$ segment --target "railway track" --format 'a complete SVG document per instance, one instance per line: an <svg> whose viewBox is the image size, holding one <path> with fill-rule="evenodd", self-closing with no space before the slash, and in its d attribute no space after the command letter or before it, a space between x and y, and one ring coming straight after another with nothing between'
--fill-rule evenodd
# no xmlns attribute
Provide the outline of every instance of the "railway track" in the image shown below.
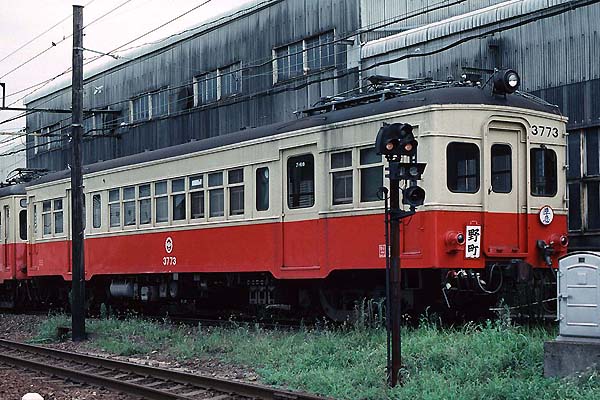
<svg viewBox="0 0 600 400"><path fill-rule="evenodd" d="M76 382L89 384L151 400L311 400L325 400L325 398L305 393L288 391L270 387L163 369L115 360L4 340L0 340L0 362L36 371Z"/></svg>

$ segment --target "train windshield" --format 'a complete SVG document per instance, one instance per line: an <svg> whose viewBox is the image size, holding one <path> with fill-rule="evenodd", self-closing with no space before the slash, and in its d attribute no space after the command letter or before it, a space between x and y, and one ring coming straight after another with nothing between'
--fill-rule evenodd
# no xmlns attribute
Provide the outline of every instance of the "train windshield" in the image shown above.
<svg viewBox="0 0 600 400"><path fill-rule="evenodd" d="M555 151L545 148L537 148L531 149L530 156L531 184L531 195L536 196L551 197L557 194L557 157Z"/></svg>

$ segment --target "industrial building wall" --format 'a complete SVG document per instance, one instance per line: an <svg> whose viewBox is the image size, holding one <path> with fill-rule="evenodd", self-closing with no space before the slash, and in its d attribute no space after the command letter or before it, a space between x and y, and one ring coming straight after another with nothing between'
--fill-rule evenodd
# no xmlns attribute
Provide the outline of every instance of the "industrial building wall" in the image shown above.
<svg viewBox="0 0 600 400"><path fill-rule="evenodd" d="M140 52L112 62L113 66L86 78L84 89L84 109L108 108L121 111L117 114L96 114L87 120L85 130L90 133L83 145L83 163L90 163L232 132L242 129L298 118L294 112L312 105L323 96L329 96L358 87L358 73L348 72L347 44L334 43L328 50L336 59L323 66L308 65L310 56L300 56L299 76L275 76L273 59L276 51L286 50L289 54L279 65L289 70L294 52L298 45L307 47L316 40L334 40L358 29L358 8L355 0L296 0L292 1L270 0L255 3L251 11L233 13L224 23L214 22L193 35L183 32L181 41L177 36L168 40L165 46L152 46L149 53ZM45 167L53 170L66 168L69 158L68 150L58 134L68 132L69 121L58 115L40 113L29 115L26 128L31 132L27 158L29 167ZM216 98L203 99L199 93L202 89L198 81L226 84L210 77L232 70L239 71L233 93ZM157 117L132 118L134 102L165 90L165 97L159 101L168 102L168 111ZM70 87L59 90L28 101L28 107L70 108ZM225 87L219 87L219 93L226 93ZM324 59L325 53L313 57Z"/></svg>
<svg viewBox="0 0 600 400"><path fill-rule="evenodd" d="M507 0L405 0L401 1L395 0L360 0L360 17L362 30L368 30L361 35L361 40L365 42L385 37L397 33L436 22L482 8L501 3ZM372 28L382 25L383 20L386 26L372 30Z"/></svg>

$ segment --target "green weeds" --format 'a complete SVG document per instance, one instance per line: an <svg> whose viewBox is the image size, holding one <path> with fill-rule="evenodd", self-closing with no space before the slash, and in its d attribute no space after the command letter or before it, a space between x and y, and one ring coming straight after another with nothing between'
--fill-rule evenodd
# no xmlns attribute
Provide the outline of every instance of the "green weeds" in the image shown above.
<svg viewBox="0 0 600 400"><path fill-rule="evenodd" d="M392 389L387 389L385 375L386 331L371 322L335 328L330 326L291 332L275 330L263 330L257 327L217 328L172 326L164 323L129 318L122 320L111 319L89 320L88 329L91 334L90 346L121 355L146 354L156 350L180 360L191 360L199 358L216 358L229 363L246 365L256 370L263 383L290 387L348 400L417 399L583 399L600 398L600 378L597 373L591 372L574 379L543 379L543 342L554 337L555 333L544 329L514 326L509 319L503 318L482 324L467 324L458 328L442 328L430 319L424 319L418 328L407 328L402 331L403 372L404 386ZM69 321L65 316L53 316L41 325L36 341L44 342L58 340L52 332ZM367 315L369 321L374 319Z"/></svg>

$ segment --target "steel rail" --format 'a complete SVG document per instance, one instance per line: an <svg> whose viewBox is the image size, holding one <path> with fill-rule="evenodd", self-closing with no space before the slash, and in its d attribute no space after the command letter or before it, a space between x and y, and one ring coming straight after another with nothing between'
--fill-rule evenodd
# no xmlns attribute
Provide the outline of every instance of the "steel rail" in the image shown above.
<svg viewBox="0 0 600 400"><path fill-rule="evenodd" d="M95 385L143 397L151 400L190 399L195 397L184 394L169 393L167 388L162 390L154 387L159 386L157 382L150 387L132 381L130 374L135 374L150 379L159 380L172 385L187 385L192 386L190 390L204 389L208 392L213 391L234 396L241 396L253 399L268 400L325 400L326 398L302 392L296 392L255 384L247 383L147 366L128 362L70 352L5 340L0 340L0 348L8 349L42 357L50 357L71 362L83 364L86 368L80 371L75 364L72 368L61 367L52 363L38 361L16 355L9 354L5 351L0 351L0 361L10 364L40 371L76 381ZM89 368L95 368L113 371L116 376L122 375L131 382L88 372Z"/></svg>

